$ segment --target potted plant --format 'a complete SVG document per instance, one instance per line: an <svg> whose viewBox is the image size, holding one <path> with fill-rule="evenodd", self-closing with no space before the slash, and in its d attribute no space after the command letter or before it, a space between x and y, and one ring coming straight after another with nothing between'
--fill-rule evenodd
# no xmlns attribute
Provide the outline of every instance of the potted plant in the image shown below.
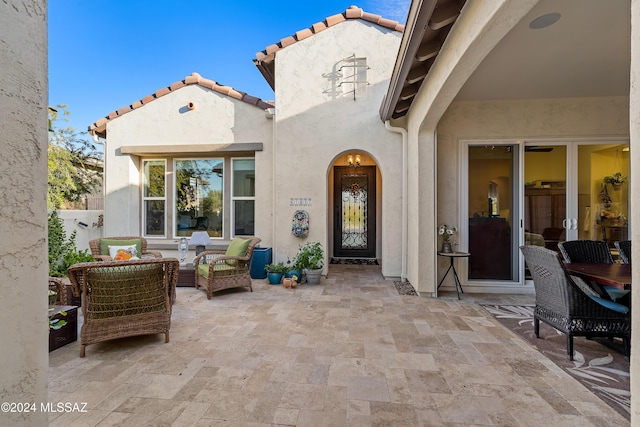
<svg viewBox="0 0 640 427"><path fill-rule="evenodd" d="M281 282L284 275L288 270L288 269L283 262L279 262L275 264L268 264L265 266L265 270L267 273L267 278L270 284L278 284Z"/></svg>
<svg viewBox="0 0 640 427"><path fill-rule="evenodd" d="M297 278L296 280L302 277L302 271L296 265L292 263L290 259L288 259L287 262L287 270L284 276L286 278L291 278L295 276Z"/></svg>
<svg viewBox="0 0 640 427"><path fill-rule="evenodd" d="M319 284L322 271L324 264L324 251L320 242L309 242L302 245L299 249L294 261L294 266L298 269L304 271L306 278L308 284Z"/></svg>
<svg viewBox="0 0 640 427"><path fill-rule="evenodd" d="M605 176L603 180L605 184L608 184L612 185L613 189L616 190L620 189L621 185L626 182L627 178L627 177L623 176L621 172L617 172L611 175Z"/></svg>

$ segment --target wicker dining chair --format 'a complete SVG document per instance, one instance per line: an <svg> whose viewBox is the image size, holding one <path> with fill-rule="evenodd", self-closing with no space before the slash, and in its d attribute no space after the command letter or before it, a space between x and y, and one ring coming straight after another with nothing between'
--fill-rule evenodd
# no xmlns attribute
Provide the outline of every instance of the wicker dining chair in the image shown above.
<svg viewBox="0 0 640 427"><path fill-rule="evenodd" d="M120 236L116 237L97 238L89 241L89 246L92 256L98 261L114 261L109 254L108 245L136 245L139 249L138 258L163 258L161 252L147 249L148 244L145 238L138 236Z"/></svg>
<svg viewBox="0 0 640 427"><path fill-rule="evenodd" d="M67 305L67 293L66 286L63 281L59 278L53 277L48 277L48 287L49 291L54 293L49 297L49 305Z"/></svg>
<svg viewBox="0 0 640 427"><path fill-rule="evenodd" d="M171 323L172 306L179 269L179 261L174 258L164 258L127 261L110 261L81 263L71 266L68 270L74 296L82 295L82 311L84 319L81 330L80 357L85 357L85 346L124 337L165 333L165 342L169 342L169 331Z"/></svg>
<svg viewBox="0 0 640 427"><path fill-rule="evenodd" d="M614 260L607 242L599 240L574 240L559 243L558 246L566 262L571 263L588 263L613 264ZM630 290L623 290L610 286L600 286L612 301L617 301L621 300L629 295ZM598 284L591 287L597 288Z"/></svg>
<svg viewBox="0 0 640 427"><path fill-rule="evenodd" d="M567 339L567 354L569 359L573 360L573 336L596 337L620 337L623 341L625 353L628 357L630 350L630 334L631 330L630 315L628 307L602 298L580 278L571 276L567 272L557 252L538 246L521 246L520 248L533 278L535 291L534 334L539 338L539 325L540 321L547 323L566 335Z"/></svg>
<svg viewBox="0 0 640 427"><path fill-rule="evenodd" d="M245 245L248 242L245 253L239 256L235 255L230 255L229 250L207 250L200 253L194 260L195 276L195 288L203 287L206 291L207 299L211 299L213 293L221 290L240 287L247 287L253 292L250 272L252 257L254 249L261 239L256 237L242 238L238 238L233 239L239 242L244 241Z"/></svg>
<svg viewBox="0 0 640 427"><path fill-rule="evenodd" d="M625 264L631 264L631 240L627 240L623 241L619 241L613 242L618 251L620 257Z"/></svg>
<svg viewBox="0 0 640 427"><path fill-rule="evenodd" d="M572 240L572 241L559 242L558 246L566 262L575 263L590 263L613 264L614 260L611 253L608 245L605 241L599 240Z"/></svg>

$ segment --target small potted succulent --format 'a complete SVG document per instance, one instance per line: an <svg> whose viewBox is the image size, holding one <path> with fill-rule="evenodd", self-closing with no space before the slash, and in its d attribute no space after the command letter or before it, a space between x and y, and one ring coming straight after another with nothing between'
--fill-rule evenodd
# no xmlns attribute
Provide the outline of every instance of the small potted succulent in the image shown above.
<svg viewBox="0 0 640 427"><path fill-rule="evenodd" d="M280 284L285 273L288 271L288 267L285 266L283 262L279 262L275 264L268 264L265 266L265 270L267 273L267 278L270 284Z"/></svg>

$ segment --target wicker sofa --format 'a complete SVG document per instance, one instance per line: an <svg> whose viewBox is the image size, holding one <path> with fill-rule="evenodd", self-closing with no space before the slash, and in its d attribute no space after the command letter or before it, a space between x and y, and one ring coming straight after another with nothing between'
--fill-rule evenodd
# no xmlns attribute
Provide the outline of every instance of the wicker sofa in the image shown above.
<svg viewBox="0 0 640 427"><path fill-rule="evenodd" d="M87 345L124 337L161 333L165 333L165 342L169 342L169 331L171 323L172 306L179 269L179 261L174 258L162 258L128 261L111 261L82 263L71 266L68 271L72 287L73 295L82 295L82 310L84 321L81 330L80 357L84 357Z"/></svg>
<svg viewBox="0 0 640 427"><path fill-rule="evenodd" d="M120 236L118 237L113 237L97 238L89 241L89 246L92 256L98 261L111 261L113 260L109 254L108 245L120 245L135 244L138 248L138 258L162 258L161 252L147 249L147 241L144 237L136 236Z"/></svg>
<svg viewBox="0 0 640 427"><path fill-rule="evenodd" d="M207 297L210 300L214 292L220 291L225 289L241 287L247 287L253 292L250 274L251 262L254 248L262 239L255 237L251 237L246 239L238 238L233 240L239 240L248 241L246 252L240 256L235 256L229 255L229 249L225 250L210 250L204 251L197 256L194 261L195 273L195 288L204 287L206 291Z"/></svg>
<svg viewBox="0 0 640 427"><path fill-rule="evenodd" d="M524 255L526 263L533 277L535 292L534 327L534 334L539 338L539 325L540 321L547 323L566 335L567 339L567 354L569 359L573 360L573 336L596 337L619 337L623 339L625 354L629 356L631 326L629 309L623 305L602 298L587 284L579 278L570 276L566 270L557 252L542 247L530 245L520 247Z"/></svg>

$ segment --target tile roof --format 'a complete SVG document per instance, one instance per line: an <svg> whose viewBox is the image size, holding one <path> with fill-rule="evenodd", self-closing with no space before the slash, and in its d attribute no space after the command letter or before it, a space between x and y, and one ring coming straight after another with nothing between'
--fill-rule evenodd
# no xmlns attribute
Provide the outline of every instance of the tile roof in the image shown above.
<svg viewBox="0 0 640 427"><path fill-rule="evenodd" d="M314 35L330 27L346 21L350 19L361 19L392 30L400 32L404 32L404 26L397 21L384 18L379 15L366 12L362 9L356 6L351 6L343 12L328 17L323 21L315 23L311 27L298 31L293 35L283 38L277 43L268 46L260 52L256 53L256 57L253 61L265 78L272 89L275 89L275 53L291 45Z"/></svg>
<svg viewBox="0 0 640 427"><path fill-rule="evenodd" d="M88 132L93 135L97 135L104 138L106 137L106 124L110 121L138 108L154 100L188 85L196 84L222 94L250 104L262 109L272 108L274 105L261 99L236 90L231 87L221 85L212 80L201 77L199 74L194 72L183 80L175 82L168 86L160 89L153 93L141 99L110 113L89 126Z"/></svg>

